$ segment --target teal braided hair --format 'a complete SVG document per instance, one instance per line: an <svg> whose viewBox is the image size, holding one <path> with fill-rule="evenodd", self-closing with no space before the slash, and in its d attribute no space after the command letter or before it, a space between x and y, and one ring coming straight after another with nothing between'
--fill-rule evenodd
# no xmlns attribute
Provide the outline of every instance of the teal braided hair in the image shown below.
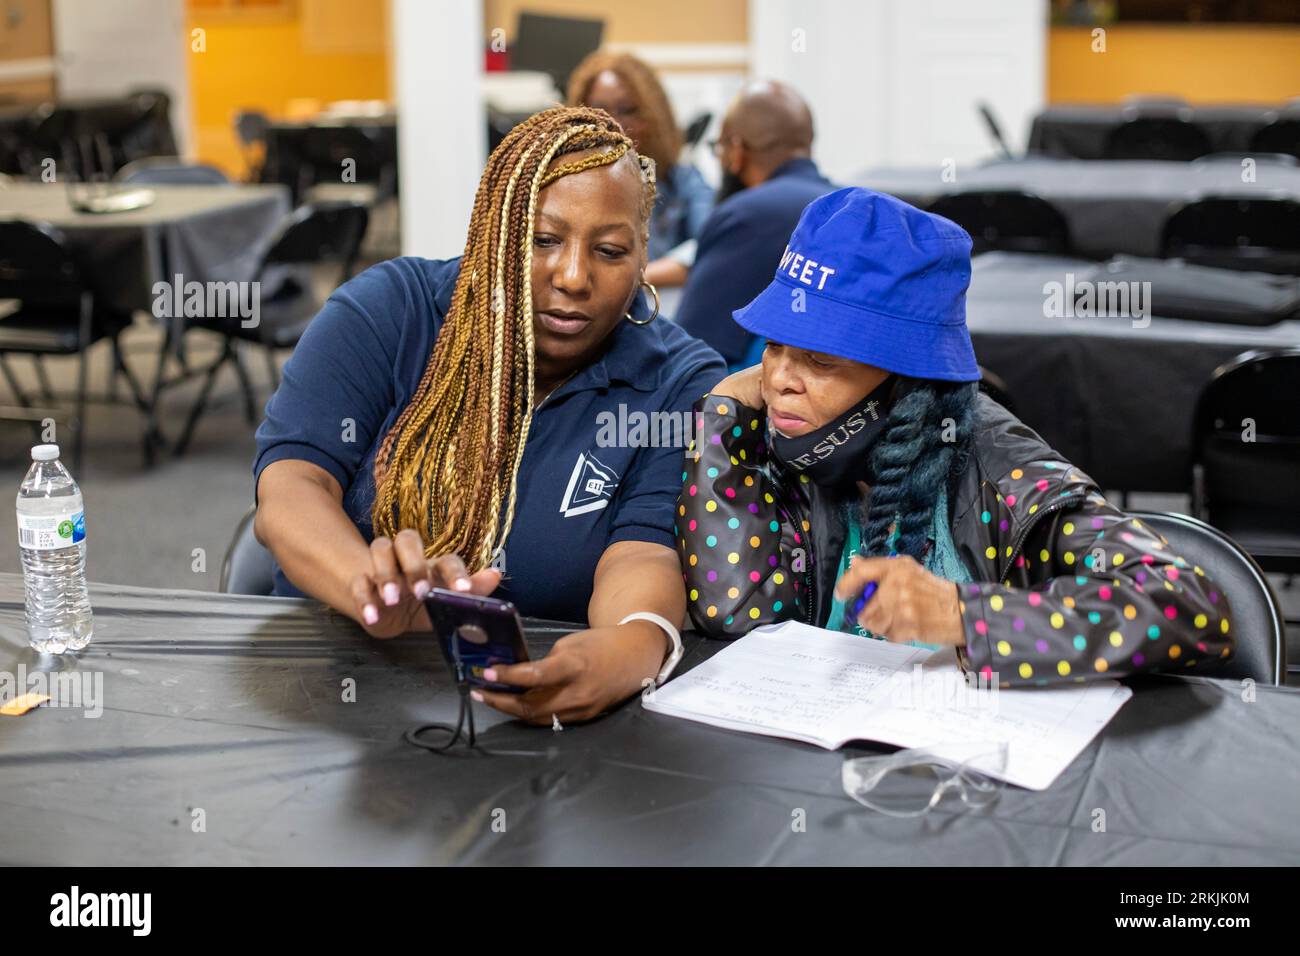
<svg viewBox="0 0 1300 956"><path fill-rule="evenodd" d="M977 390L977 384L900 378L883 433L870 453L870 469L874 478L863 533L868 555L888 555L890 528L898 521L896 551L922 561L936 504L941 491L947 489L950 501L958 479L967 466L971 448L973 411ZM945 441L945 428L950 430L951 441Z"/></svg>

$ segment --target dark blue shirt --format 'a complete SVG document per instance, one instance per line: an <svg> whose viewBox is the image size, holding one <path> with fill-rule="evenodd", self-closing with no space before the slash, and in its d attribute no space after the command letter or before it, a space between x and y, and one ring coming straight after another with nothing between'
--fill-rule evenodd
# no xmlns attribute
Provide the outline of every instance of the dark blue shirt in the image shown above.
<svg viewBox="0 0 1300 956"><path fill-rule="evenodd" d="M718 355L664 319L642 326L620 321L603 356L560 386L536 411L520 467L515 517L505 550L503 584L497 595L514 601L524 615L585 622L597 562L608 545L625 540L652 542L675 548L673 530L685 442L690 440L691 406L725 375ZM269 463L286 458L313 462L334 476L344 490L343 508L367 540L372 539L373 469L377 447L416 389L452 298L459 262L406 257L380 263L338 289L311 323L284 369L282 383L267 405L266 417L258 430L254 479ZM671 432L635 426L655 412L660 424L680 421L681 441ZM276 567L276 595L300 594ZM639 295L632 314L643 319L650 313Z"/></svg>
<svg viewBox="0 0 1300 956"><path fill-rule="evenodd" d="M683 292L676 320L683 329L715 348L733 366L746 355L753 337L732 319L732 312L751 302L772 280L777 265L804 208L815 199L835 189L810 159L794 159L780 166L767 181L734 194L715 207L699 237L696 257Z"/></svg>

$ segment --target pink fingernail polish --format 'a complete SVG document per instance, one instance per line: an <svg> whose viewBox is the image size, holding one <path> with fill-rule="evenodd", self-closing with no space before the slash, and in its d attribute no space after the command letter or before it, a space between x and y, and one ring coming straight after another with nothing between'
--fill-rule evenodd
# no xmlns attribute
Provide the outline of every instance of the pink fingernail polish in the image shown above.
<svg viewBox="0 0 1300 956"><path fill-rule="evenodd" d="M363 619L366 624L372 625L377 623L379 619L379 614L377 608L371 604L367 604L363 609Z"/></svg>
<svg viewBox="0 0 1300 956"><path fill-rule="evenodd" d="M484 699L481 693L475 689L470 692L470 696L473 700L481 703Z"/></svg>
<svg viewBox="0 0 1300 956"><path fill-rule="evenodd" d="M418 600L423 600L429 592L430 586L426 581L420 580L422 581L417 581L413 587L413 593Z"/></svg>
<svg viewBox="0 0 1300 956"><path fill-rule="evenodd" d="M471 589L472 585L468 578L458 578L454 583L454 588L459 591L467 591Z"/></svg>
<svg viewBox="0 0 1300 956"><path fill-rule="evenodd" d="M400 601L400 589L394 582L388 582L383 587L382 592L384 603L389 606L394 606Z"/></svg>
<svg viewBox="0 0 1300 956"><path fill-rule="evenodd" d="M490 682L496 682L498 679L497 674L494 668L488 668L483 671L483 678Z"/></svg>

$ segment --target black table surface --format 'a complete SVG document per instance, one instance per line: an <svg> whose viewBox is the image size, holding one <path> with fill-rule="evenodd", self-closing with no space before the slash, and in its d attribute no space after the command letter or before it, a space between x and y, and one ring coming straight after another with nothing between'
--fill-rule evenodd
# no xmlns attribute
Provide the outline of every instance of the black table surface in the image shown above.
<svg viewBox="0 0 1300 956"><path fill-rule="evenodd" d="M63 232L100 295L118 309L151 311L155 300L154 287L158 281L172 283L178 273L185 282L251 280L268 243L290 208L289 192L281 185L154 185L146 187L155 194L153 202L137 210L100 214L77 211L69 203L67 184L15 182L0 186L0 220L21 220L48 224Z"/></svg>
<svg viewBox="0 0 1300 956"><path fill-rule="evenodd" d="M1008 788L990 809L955 813L945 804L925 819L898 820L870 812L843 794L838 777L844 756L872 752L869 745L829 753L809 745L725 731L650 713L635 699L597 721L556 731L520 725L480 708L483 745L502 753L440 758L402 742L412 724L452 717L458 699L432 638L423 635L379 642L314 602L92 584L96 638L76 659L40 658L26 647L20 577L0 574L0 673L40 667L102 674L102 716L46 705L19 717L0 717L0 862L11 864L938 864L1297 864L1300 855L1300 692L1200 678L1151 678L1134 681L1135 694L1109 726L1046 792ZM687 634L687 669L725 645ZM562 631L530 627L530 642L540 654ZM343 700L348 680L354 681L355 701Z"/></svg>

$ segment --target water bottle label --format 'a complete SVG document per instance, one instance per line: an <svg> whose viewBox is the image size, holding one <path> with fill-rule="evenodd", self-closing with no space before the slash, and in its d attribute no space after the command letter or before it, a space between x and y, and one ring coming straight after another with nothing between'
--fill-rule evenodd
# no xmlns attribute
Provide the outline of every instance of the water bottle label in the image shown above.
<svg viewBox="0 0 1300 956"><path fill-rule="evenodd" d="M20 547L32 550L55 550L69 547L84 541L85 535L84 510L60 515L38 516L18 515L17 519L20 543Z"/></svg>

